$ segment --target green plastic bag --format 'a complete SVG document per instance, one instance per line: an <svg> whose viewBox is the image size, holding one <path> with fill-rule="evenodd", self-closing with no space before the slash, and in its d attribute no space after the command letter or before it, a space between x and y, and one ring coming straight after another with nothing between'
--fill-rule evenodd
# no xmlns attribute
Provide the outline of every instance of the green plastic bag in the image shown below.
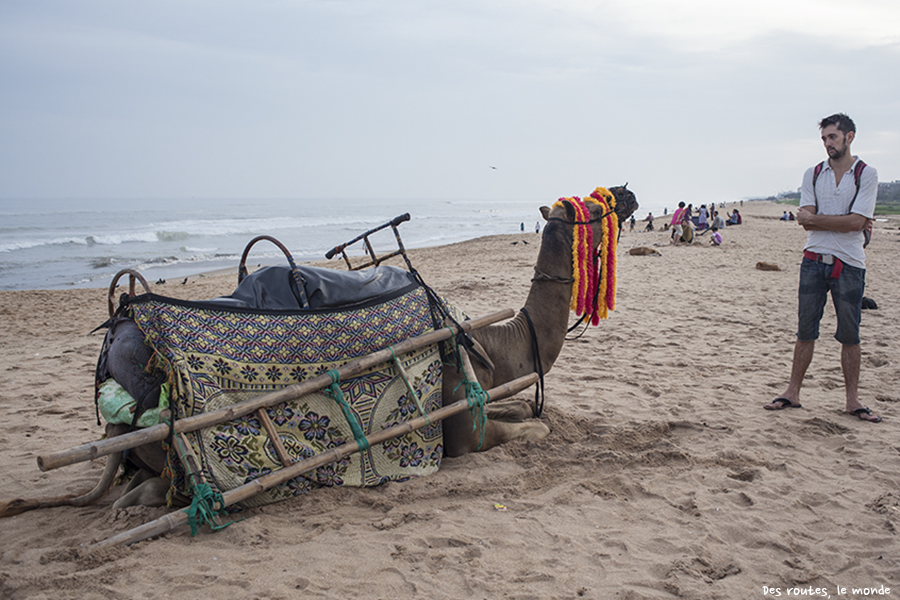
<svg viewBox="0 0 900 600"><path fill-rule="evenodd" d="M100 385L98 402L100 413L108 424L131 424L133 419L136 406L136 402L129 393L116 382L113 378L109 378ZM137 426L142 428L157 425L159 420L160 411L169 407L168 384L163 384L161 387L158 407L145 410L138 419Z"/></svg>

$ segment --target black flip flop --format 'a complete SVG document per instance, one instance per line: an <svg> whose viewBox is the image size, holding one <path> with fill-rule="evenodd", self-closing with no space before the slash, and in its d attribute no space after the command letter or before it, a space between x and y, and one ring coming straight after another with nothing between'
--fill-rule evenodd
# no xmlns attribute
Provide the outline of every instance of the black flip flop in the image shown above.
<svg viewBox="0 0 900 600"><path fill-rule="evenodd" d="M863 418L862 414L871 415L872 411L867 407L863 407L853 411L850 414L856 415L860 420L873 423L878 423L882 421L881 417L876 415L874 419L869 419Z"/></svg>
<svg viewBox="0 0 900 600"><path fill-rule="evenodd" d="M781 403L781 407L771 407L765 404L764 407L767 410L782 410L786 408L800 408L803 406L800 404L794 404L790 399L783 397L778 397L769 404Z"/></svg>

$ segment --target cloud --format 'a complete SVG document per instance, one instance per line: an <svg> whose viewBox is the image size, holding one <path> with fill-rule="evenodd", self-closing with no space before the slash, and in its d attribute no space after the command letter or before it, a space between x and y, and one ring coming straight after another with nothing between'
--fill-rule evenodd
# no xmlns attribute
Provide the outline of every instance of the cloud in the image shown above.
<svg viewBox="0 0 900 600"><path fill-rule="evenodd" d="M704 52L726 48L776 32L828 39L832 44L846 48L862 48L877 45L897 45L900 40L900 8L890 0L866 0L850 3L834 0L734 0L727 2L715 0L695 0L676 2L661 0L626 0L609 2L577 2L572 4L573 9L596 23L610 22L637 37L661 39L683 51Z"/></svg>
<svg viewBox="0 0 900 600"><path fill-rule="evenodd" d="M814 123L838 109L852 114L861 128L854 150L877 157L882 177L900 174L896 152L898 10L893 3L866 1L847 8L837 2L653 2L649 0L596 2L424 1L375 0L237 3L8 3L0 8L0 74L6 84L0 103L0 196L133 196L484 197L553 197L629 180L648 198L664 201L676 190L691 189L708 201L794 189L803 168L821 154Z"/></svg>

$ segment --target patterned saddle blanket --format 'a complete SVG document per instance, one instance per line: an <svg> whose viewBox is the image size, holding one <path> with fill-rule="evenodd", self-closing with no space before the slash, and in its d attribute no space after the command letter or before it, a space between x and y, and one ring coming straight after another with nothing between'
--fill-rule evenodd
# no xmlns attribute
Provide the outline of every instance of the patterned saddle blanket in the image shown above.
<svg viewBox="0 0 900 600"><path fill-rule="evenodd" d="M218 409L306 380L434 328L426 288L409 279L347 307L305 310L291 309L251 308L229 301L188 302L147 294L130 299L126 308L155 352L155 362L169 374L170 406L178 419ZM243 506L255 506L298 495L318 487L336 485L369 486L432 473L439 468L443 449L441 423L437 423L364 451L290 481L244 502ZM258 416L252 414L187 435L209 484L218 492L228 491L283 466ZM353 440L353 430L330 392L326 390L265 409L290 460L301 460ZM418 407L394 364L389 363L338 383L353 417L366 435L418 416ZM398 357L427 413L441 406L442 364L437 344ZM190 489L179 462L171 449L168 469L175 489L190 496ZM388 275L395 283L403 279Z"/></svg>

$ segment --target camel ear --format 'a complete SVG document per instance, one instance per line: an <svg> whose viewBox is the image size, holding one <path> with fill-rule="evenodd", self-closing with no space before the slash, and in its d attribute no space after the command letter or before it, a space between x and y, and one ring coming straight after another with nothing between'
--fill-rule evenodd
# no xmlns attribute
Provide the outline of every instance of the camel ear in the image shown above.
<svg viewBox="0 0 900 600"><path fill-rule="evenodd" d="M549 215L551 208L546 206L541 206L540 209L539 209L544 219L544 220L548 220Z"/></svg>

